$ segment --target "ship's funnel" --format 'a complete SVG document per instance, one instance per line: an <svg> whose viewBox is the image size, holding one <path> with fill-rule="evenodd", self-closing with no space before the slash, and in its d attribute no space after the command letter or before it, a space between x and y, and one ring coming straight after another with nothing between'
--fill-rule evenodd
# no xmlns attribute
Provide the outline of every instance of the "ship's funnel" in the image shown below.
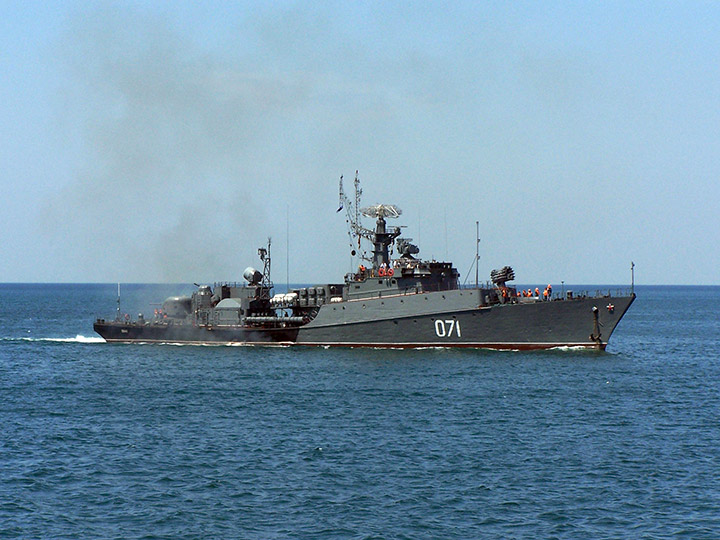
<svg viewBox="0 0 720 540"><path fill-rule="evenodd" d="M262 274L257 270L252 267L247 267L243 274L244 279L248 281L251 285L255 285L259 284L262 280Z"/></svg>

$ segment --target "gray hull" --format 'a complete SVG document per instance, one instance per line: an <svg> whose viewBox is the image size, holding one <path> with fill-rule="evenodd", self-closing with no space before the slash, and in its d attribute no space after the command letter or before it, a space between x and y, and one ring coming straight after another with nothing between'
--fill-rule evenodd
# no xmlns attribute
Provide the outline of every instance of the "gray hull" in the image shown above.
<svg viewBox="0 0 720 540"><path fill-rule="evenodd" d="M299 330L296 343L304 345L391 347L405 348L424 347L467 347L501 349L540 349L565 346L578 347L604 348L616 326L636 296L583 298L559 301L516 303L479 307L479 291L457 290L350 302L345 305L325 306L313 321Z"/></svg>
<svg viewBox="0 0 720 540"><path fill-rule="evenodd" d="M110 321L96 322L95 330L109 342L203 343L228 344L367 347L399 348L452 347L526 350L568 346L604 349L614 329L636 296L613 297L609 296L545 302L531 300L525 302L480 306L480 290L463 289L437 292L390 296L323 305L314 319L304 326L266 329L236 325L217 327L200 327L188 324L141 324Z"/></svg>
<svg viewBox="0 0 720 540"><path fill-rule="evenodd" d="M295 342L297 334L297 328L257 329L239 326L209 327L200 327L190 324L179 324L123 322L98 320L94 325L94 331L100 335L108 342L129 343L214 344L242 344L268 346L277 345L289 345Z"/></svg>

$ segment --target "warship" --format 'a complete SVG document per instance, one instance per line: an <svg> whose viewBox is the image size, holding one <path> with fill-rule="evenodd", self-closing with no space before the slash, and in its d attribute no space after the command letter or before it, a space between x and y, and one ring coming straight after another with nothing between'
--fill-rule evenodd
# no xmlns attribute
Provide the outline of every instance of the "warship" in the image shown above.
<svg viewBox="0 0 720 540"><path fill-rule="evenodd" d="M360 207L362 188L356 173L353 199L345 194L341 176L339 212L345 208L353 256L361 263L340 282L293 288L284 293L272 294L270 241L257 251L263 271L248 266L243 273L244 282L198 285L192 295L167 298L151 317L122 315L119 307L114 319L97 318L93 329L108 342L235 344L266 346L324 346L398 348L455 347L522 350L578 347L604 350L615 328L634 300L634 279L630 290L620 293L575 294L571 291L553 292L552 287L519 290L509 283L515 280L514 270L507 265L491 272L489 282L478 283L478 240L476 244L474 285L461 285L459 272L452 263L418 258L420 251L410 238L401 238L401 228L388 226L388 220L401 217L401 209L394 205L382 204ZM375 226L366 229L362 217L372 218Z"/></svg>

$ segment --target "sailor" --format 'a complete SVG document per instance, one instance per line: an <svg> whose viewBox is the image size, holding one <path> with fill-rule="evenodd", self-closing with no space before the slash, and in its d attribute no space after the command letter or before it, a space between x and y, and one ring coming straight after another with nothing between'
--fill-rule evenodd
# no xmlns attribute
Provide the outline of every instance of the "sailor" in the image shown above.
<svg viewBox="0 0 720 540"><path fill-rule="evenodd" d="M535 297L538 298L539 298L540 294L539 292L539 288L537 286L535 289Z"/></svg>
<svg viewBox="0 0 720 540"><path fill-rule="evenodd" d="M547 287L543 292L543 300L546 301L548 300L548 292Z"/></svg>

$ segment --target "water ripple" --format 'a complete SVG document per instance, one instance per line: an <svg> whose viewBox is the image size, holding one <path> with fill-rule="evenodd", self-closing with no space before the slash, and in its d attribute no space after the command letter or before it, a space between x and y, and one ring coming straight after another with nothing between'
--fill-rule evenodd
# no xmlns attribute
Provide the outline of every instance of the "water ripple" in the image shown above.
<svg viewBox="0 0 720 540"><path fill-rule="evenodd" d="M668 289L646 290L622 323L607 354L568 350L525 353L435 350L418 351L265 349L214 347L109 346L91 340L82 327L32 328L32 337L8 320L0 344L0 538L360 538L693 538L719 537L720 391L720 331L706 321L715 319L706 290L696 294ZM688 305L682 326L668 310L679 298ZM67 295L88 292L69 288ZM27 290L16 301L27 302ZM38 305L48 296L38 293Z"/></svg>

